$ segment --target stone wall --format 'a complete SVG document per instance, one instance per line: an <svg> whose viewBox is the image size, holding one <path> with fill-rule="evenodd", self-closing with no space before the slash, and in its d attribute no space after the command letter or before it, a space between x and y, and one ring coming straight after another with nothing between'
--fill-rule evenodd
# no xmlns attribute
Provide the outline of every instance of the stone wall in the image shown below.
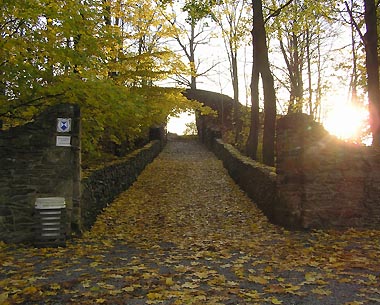
<svg viewBox="0 0 380 305"><path fill-rule="evenodd" d="M311 117L304 114L293 114L279 120L277 126L277 156L278 192L282 200L278 206L278 217L285 226L306 228L347 227L380 227L380 151L373 148L343 142L330 135L321 125L313 121Z"/></svg>
<svg viewBox="0 0 380 305"><path fill-rule="evenodd" d="M220 139L220 132L213 127L203 129L203 143L222 160L230 175L258 206L272 222L293 229L330 228L347 228L351 227L366 228L380 228L380 150L368 147L345 143L332 136L319 124L313 121L309 116L302 114L288 115L278 121L277 128L277 151L276 168L267 167L242 155L230 145L223 143Z"/></svg>
<svg viewBox="0 0 380 305"><path fill-rule="evenodd" d="M127 189L133 183L144 168L148 164L161 152L164 141L154 140L142 148L133 152L124 158L114 163L94 171L85 173L86 177L82 179L82 195L81 199L82 215L84 229L89 229L95 221L97 216L109 203L113 201L116 196ZM156 134L157 138L161 137L161 134Z"/></svg>
<svg viewBox="0 0 380 305"><path fill-rule="evenodd" d="M248 157L244 156L235 148L232 145L224 143L221 139L215 139L215 140L212 146L208 146L223 163L224 167L228 170L229 174L234 180L260 208L269 219L274 218L273 209L276 199L276 176L275 169L255 161Z"/></svg>
<svg viewBox="0 0 380 305"><path fill-rule="evenodd" d="M15 242L23 242L33 239L31 227L35 225L33 215L36 198L43 197L64 197L66 202L68 218L67 232L71 231L71 225L78 226L80 211L79 202L80 194L80 111L76 105L63 104L49 108L33 122L7 130L0 130L0 239ZM58 129L58 118L71 118L71 127Z"/></svg>

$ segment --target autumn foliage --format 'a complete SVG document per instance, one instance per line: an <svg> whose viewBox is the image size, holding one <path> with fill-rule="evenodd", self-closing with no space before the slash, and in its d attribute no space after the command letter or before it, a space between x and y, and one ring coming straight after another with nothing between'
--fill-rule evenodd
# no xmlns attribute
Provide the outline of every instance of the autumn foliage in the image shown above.
<svg viewBox="0 0 380 305"><path fill-rule="evenodd" d="M96 0L82 1L72 0L64 1L32 0L24 1L2 0L1 4L0 17L0 119L4 128L12 127L33 120L36 115L51 105L58 103L73 103L81 105L83 134L83 154L86 159L101 153L100 141L111 141L117 144L126 141L133 143L137 138L146 136L149 127L166 122L168 115L187 109L200 106L182 97L180 89L159 87L159 82L173 75L187 72L178 55L168 49L164 43L170 35L170 27L162 25L163 17L159 17L159 7L151 1L106 1Z"/></svg>

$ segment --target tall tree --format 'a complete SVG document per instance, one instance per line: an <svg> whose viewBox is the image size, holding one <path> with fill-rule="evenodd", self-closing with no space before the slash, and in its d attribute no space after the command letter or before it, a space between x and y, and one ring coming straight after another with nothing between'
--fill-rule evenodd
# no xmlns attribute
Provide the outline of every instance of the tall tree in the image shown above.
<svg viewBox="0 0 380 305"><path fill-rule="evenodd" d="M378 49L377 15L375 0L364 0L366 32L364 38L364 42L366 54L366 64L367 76L368 96L369 102L370 122L373 139L372 146L380 146L380 95L379 72Z"/></svg>
<svg viewBox="0 0 380 305"><path fill-rule="evenodd" d="M214 20L219 26L222 32L222 36L224 40L225 46L229 60L231 80L233 89L234 107L234 122L236 127L235 134L235 142L238 141L241 128L239 92L239 82L238 59L238 52L247 37L246 34L248 31L249 18L247 16L248 9L245 0L233 1L235 0L225 0L218 4L212 15Z"/></svg>
<svg viewBox="0 0 380 305"><path fill-rule="evenodd" d="M367 91L369 103L369 111L370 127L373 139L372 144L374 146L380 146L380 95L379 72L378 47L378 39L377 8L379 3L376 4L375 0L363 0L364 8L364 21L366 28L366 32L364 35L361 30L361 22L356 21L353 15L353 6L350 7L346 0L345 2L346 8L351 18L351 22L356 29L365 47L365 62L367 78Z"/></svg>
<svg viewBox="0 0 380 305"><path fill-rule="evenodd" d="M204 1L196 0L186 0L181 3L180 7L173 1L166 1L168 2L172 2L172 11L170 15L163 11L164 15L173 28L173 36L176 41L185 55L189 65L190 75L190 81L183 75L177 75L177 82L182 85L188 86L191 89L196 89L197 85L197 79L202 76L206 76L208 72L214 68L215 64L201 69L202 61L200 57L197 58L197 51L200 46L209 44L212 38L212 29L207 19L210 17L211 10L214 4L213 0ZM178 10L185 14L184 18L178 13Z"/></svg>
<svg viewBox="0 0 380 305"><path fill-rule="evenodd" d="M320 48L322 44L332 40L335 35L330 24L335 14L334 10L334 6L335 1L325 1L293 0L283 9L283 13L275 18L271 24L271 30L275 32L275 36L278 41L285 67L282 71L285 77L281 77L282 84L289 90L288 113L305 111L307 105L308 111L311 115L315 115L318 108L318 103L312 101L319 99L314 93L320 91L318 84L322 85L323 80L317 78L322 74L320 72L316 78L313 72L322 67L320 60L326 61L329 56L321 56ZM278 5L278 0L272 0L272 11L276 12Z"/></svg>
<svg viewBox="0 0 380 305"><path fill-rule="evenodd" d="M253 41L253 62L252 85L252 109L250 134L247 143L247 151L248 155L255 159L258 140L256 138L258 134L257 127L260 123L258 121L258 85L259 83L258 78L261 76L264 94L264 122L263 145L263 162L270 166L274 166L275 152L275 133L276 111L276 99L273 76L270 69L268 54L268 48L266 38L266 32L264 24L262 5L262 0L252 0L253 18L253 27L252 31Z"/></svg>

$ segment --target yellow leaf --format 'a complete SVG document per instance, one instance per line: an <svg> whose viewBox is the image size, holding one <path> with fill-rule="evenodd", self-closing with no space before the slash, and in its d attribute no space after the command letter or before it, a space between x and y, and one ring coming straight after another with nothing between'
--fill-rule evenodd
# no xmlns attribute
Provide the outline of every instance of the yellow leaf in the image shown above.
<svg viewBox="0 0 380 305"><path fill-rule="evenodd" d="M98 298L100 299L96 299L96 303L99 304L105 303L107 300L102 298Z"/></svg>
<svg viewBox="0 0 380 305"><path fill-rule="evenodd" d="M266 273L270 273L273 272L273 268L270 266L268 266L264 268L264 270Z"/></svg>
<svg viewBox="0 0 380 305"><path fill-rule="evenodd" d="M161 299L162 297L162 295L158 293L152 292L151 292L147 294L147 298L150 300L154 300Z"/></svg>
<svg viewBox="0 0 380 305"><path fill-rule="evenodd" d="M36 287L32 286L28 287L26 287L23 291L24 294L35 294L38 290Z"/></svg>
<svg viewBox="0 0 380 305"><path fill-rule="evenodd" d="M206 301L207 300L206 296L202 295L194 297L194 301Z"/></svg>
<svg viewBox="0 0 380 305"><path fill-rule="evenodd" d="M199 285L195 283L189 282L184 283L181 287L184 288L194 289L198 287Z"/></svg>
<svg viewBox="0 0 380 305"><path fill-rule="evenodd" d="M283 303L282 301L277 299L278 298L273 297L269 299L272 304L279 305Z"/></svg>
<svg viewBox="0 0 380 305"><path fill-rule="evenodd" d="M8 293L3 293L1 294L0 295L0 304L5 304L5 302L8 298Z"/></svg>
<svg viewBox="0 0 380 305"><path fill-rule="evenodd" d="M93 268L98 266L99 264L99 262L93 262L90 264L90 268L91 266Z"/></svg>
<svg viewBox="0 0 380 305"><path fill-rule="evenodd" d="M54 290L58 290L62 287L57 283L54 283L50 285L50 288Z"/></svg>
<svg viewBox="0 0 380 305"><path fill-rule="evenodd" d="M201 279L205 279L209 277L210 274L206 271L202 272L198 272L194 273L194 275Z"/></svg>
<svg viewBox="0 0 380 305"><path fill-rule="evenodd" d="M255 299L260 299L261 297L260 298L260 293L257 292L259 291L253 290L249 292L244 292L244 295L250 298Z"/></svg>
<svg viewBox="0 0 380 305"><path fill-rule="evenodd" d="M172 286L174 283L173 279L171 278L173 277L168 277L170 278L166 278L165 283L167 286Z"/></svg>
<svg viewBox="0 0 380 305"><path fill-rule="evenodd" d="M136 289L134 287L130 286L128 287L126 287L122 288L123 291L128 292L132 292Z"/></svg>
<svg viewBox="0 0 380 305"><path fill-rule="evenodd" d="M250 275L248 278L249 281L255 283L264 285L268 283L268 280L263 277Z"/></svg>
<svg viewBox="0 0 380 305"><path fill-rule="evenodd" d="M369 280L375 282L377 281L377 279L375 275L373 275L369 274L368 277Z"/></svg>
<svg viewBox="0 0 380 305"><path fill-rule="evenodd" d="M320 277L317 273L311 272L309 272L305 274L305 278L308 283L311 283L317 281Z"/></svg>

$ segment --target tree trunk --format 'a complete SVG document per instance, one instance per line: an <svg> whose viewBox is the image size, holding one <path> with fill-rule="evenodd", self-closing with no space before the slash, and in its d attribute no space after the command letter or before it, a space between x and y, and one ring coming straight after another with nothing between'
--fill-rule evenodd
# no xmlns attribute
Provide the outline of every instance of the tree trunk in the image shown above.
<svg viewBox="0 0 380 305"><path fill-rule="evenodd" d="M232 81L234 100L233 119L235 126L235 143L239 143L240 139L240 133L242 129L242 123L240 117L239 87L238 76L237 52L234 49L232 45L230 46L231 56Z"/></svg>
<svg viewBox="0 0 380 305"><path fill-rule="evenodd" d="M263 147L263 163L270 166L274 166L275 156L275 137L276 115L276 99L274 85L274 79L269 67L269 61L262 74L263 87L264 91L264 109L265 114L264 119Z"/></svg>
<svg viewBox="0 0 380 305"><path fill-rule="evenodd" d="M248 139L246 145L246 154L254 160L257 160L257 153L259 138L260 121L259 112L259 93L258 89L259 79L259 73L257 69L257 65L253 64L252 68L251 87L251 116L250 129ZM253 59L255 58L255 54L253 51ZM254 64L254 59L253 62Z"/></svg>
<svg viewBox="0 0 380 305"><path fill-rule="evenodd" d="M191 79L190 86L191 90L196 90L196 82L197 74L196 76L197 71L195 63L195 44L194 46L195 38L195 24L196 23L192 22L191 27L191 37L189 43L189 50L190 54L189 58L191 74Z"/></svg>
<svg viewBox="0 0 380 305"><path fill-rule="evenodd" d="M351 102L356 103L358 103L357 94L358 79L357 58L356 46L355 35L355 27L352 21L351 22L351 42L352 62L352 72L350 85L351 93ZM351 7L353 7L353 0L351 0Z"/></svg>
<svg viewBox="0 0 380 305"><path fill-rule="evenodd" d="M261 74L264 92L264 123L263 146L263 162L268 165L274 166L275 146L275 133L276 111L276 101L273 77L270 70L268 55L268 50L262 10L262 0L252 0L253 12L253 30L254 62L254 70L258 72L253 73L253 78L257 75ZM255 100L252 106L253 111L257 111L254 106ZM251 125L251 129L257 127ZM254 86L257 83L252 82Z"/></svg>
<svg viewBox="0 0 380 305"><path fill-rule="evenodd" d="M307 28L306 35L306 53L307 65L308 85L308 90L309 94L308 101L309 115L313 116L315 119L315 116L313 110L313 96L312 81L311 62L311 54L310 50L311 36L309 28Z"/></svg>
<svg viewBox="0 0 380 305"><path fill-rule="evenodd" d="M368 89L370 123L373 139L372 146L380 146L380 99L379 76L378 56L377 49L377 21L375 0L364 0L366 29L365 40L366 62Z"/></svg>

